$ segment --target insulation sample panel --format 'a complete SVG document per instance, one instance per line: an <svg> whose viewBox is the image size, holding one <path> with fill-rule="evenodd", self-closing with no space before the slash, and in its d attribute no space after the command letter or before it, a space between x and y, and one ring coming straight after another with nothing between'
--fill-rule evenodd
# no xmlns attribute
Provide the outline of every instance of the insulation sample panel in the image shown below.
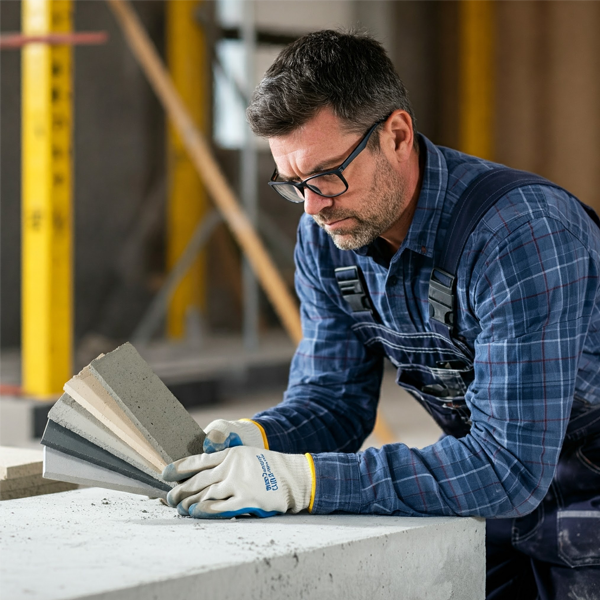
<svg viewBox="0 0 600 600"><path fill-rule="evenodd" d="M146 485L169 492L171 486L152 477L113 455L105 450L96 446L84 438L61 426L52 421L48 421L41 442L44 445L85 461L136 480Z"/></svg>
<svg viewBox="0 0 600 600"><path fill-rule="evenodd" d="M69 482L86 486L99 487L154 497L166 498L167 492L163 490L147 485L118 473L109 470L68 455L52 448L44 447L44 469L43 474L44 478Z"/></svg>
<svg viewBox="0 0 600 600"><path fill-rule="evenodd" d="M144 435L140 432L98 379L91 373L88 365L81 372L65 384L64 390L84 408L160 471L167 465L162 457L146 439Z"/></svg>
<svg viewBox="0 0 600 600"><path fill-rule="evenodd" d="M48 415L50 420L80 436L97 446L132 465L150 476L160 480L161 471L147 461L78 403L65 392L53 406Z"/></svg>
<svg viewBox="0 0 600 600"><path fill-rule="evenodd" d="M134 424L165 461L169 463L185 457L203 452L202 446L205 434L182 405L154 373L131 344L126 343L115 350L91 362L90 369Z"/></svg>

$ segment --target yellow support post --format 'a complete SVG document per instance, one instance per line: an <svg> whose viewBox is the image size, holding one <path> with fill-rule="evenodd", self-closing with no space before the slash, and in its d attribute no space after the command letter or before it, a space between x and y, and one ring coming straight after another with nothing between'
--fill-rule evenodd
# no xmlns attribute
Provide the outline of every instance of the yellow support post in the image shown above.
<svg viewBox="0 0 600 600"><path fill-rule="evenodd" d="M63 383L72 376L72 211L71 206L72 184L71 134L72 128L72 48L68 45L51 45L43 43L30 43L22 51L22 381L24 393L41 399L60 394ZM71 0L22 0L22 28L25 35L72 32L72 5Z"/></svg>
<svg viewBox="0 0 600 600"><path fill-rule="evenodd" d="M459 3L460 19L460 67L459 146L462 151L486 159L493 159L494 134L493 130L494 106L494 3L490 0L463 0Z"/></svg>
<svg viewBox="0 0 600 600"><path fill-rule="evenodd" d="M206 134L210 94L208 57L205 38L195 16L202 1L198 0L187 1L168 0L166 5L167 11L167 62L175 86L196 125ZM168 197L167 220L167 268L171 269L184 250L198 223L204 216L207 210L207 198L197 171L189 158L180 138L170 122L168 134ZM203 311L206 303L206 254L202 251L196 261L182 280L173 295L167 314L167 335L173 339L182 338L185 332L186 315L189 309Z"/></svg>

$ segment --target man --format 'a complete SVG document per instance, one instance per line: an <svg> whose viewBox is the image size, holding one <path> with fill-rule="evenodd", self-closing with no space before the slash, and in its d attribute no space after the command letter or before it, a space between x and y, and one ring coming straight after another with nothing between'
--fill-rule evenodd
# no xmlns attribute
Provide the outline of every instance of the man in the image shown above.
<svg viewBox="0 0 600 600"><path fill-rule="evenodd" d="M226 517L247 513L262 516L308 509L315 514L342 512L419 516L442 515L477 516L488 518L488 598L600 598L600 303L600 232L581 204L567 192L547 182L529 183L502 194L474 225L458 264L452 336L441 335L430 310L429 288L432 271L452 246L446 239L453 209L473 181L499 166L437 145L415 132L415 119L404 87L382 47L370 37L323 30L304 37L282 51L258 87L247 113L254 132L267 138L277 167L270 183L287 200L304 203L296 250L296 285L301 304L304 337L294 357L284 402L243 422L215 421L207 427L206 453L168 465L163 477L180 483L169 495L169 503L193 517ZM384 356L398 368L398 383L422 403L448 435L421 450L399 443L357 452L374 425Z"/></svg>

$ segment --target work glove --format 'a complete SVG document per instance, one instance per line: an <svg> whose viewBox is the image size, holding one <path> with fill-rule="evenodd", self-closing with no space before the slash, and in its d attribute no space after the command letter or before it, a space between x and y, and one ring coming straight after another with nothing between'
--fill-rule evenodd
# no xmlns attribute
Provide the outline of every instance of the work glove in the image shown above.
<svg viewBox="0 0 600 600"><path fill-rule="evenodd" d="M203 445L203 451L206 453L214 453L231 447L240 446L251 446L257 448L268 449L268 445L265 433L261 426L255 422L248 419L244 419L236 421L229 421L220 419L212 422L205 428L206 436Z"/></svg>
<svg viewBox="0 0 600 600"><path fill-rule="evenodd" d="M268 517L289 511L296 513L309 507L314 496L315 477L312 455L286 454L251 447L241 446L210 454L193 455L170 464L163 470L162 477L167 481L175 482L186 480L172 489L166 498L170 506L177 507L179 514L199 518L229 518L245 514L261 517Z"/></svg>

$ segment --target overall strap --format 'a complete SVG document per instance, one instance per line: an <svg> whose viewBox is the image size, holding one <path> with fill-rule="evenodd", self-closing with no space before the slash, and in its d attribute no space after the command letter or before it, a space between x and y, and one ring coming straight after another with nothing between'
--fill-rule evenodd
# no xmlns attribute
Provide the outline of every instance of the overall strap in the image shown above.
<svg viewBox="0 0 600 600"><path fill-rule="evenodd" d="M439 258L431 273L428 292L430 323L434 331L442 335L451 341L454 332L456 300L456 280L459 262L469 237L487 211L504 195L517 188L530 185L542 185L563 189L557 185L537 175L504 167L498 167L477 176L468 186L459 198L450 217L450 222ZM600 221L592 208L582 205L590 216L600 228Z"/></svg>

